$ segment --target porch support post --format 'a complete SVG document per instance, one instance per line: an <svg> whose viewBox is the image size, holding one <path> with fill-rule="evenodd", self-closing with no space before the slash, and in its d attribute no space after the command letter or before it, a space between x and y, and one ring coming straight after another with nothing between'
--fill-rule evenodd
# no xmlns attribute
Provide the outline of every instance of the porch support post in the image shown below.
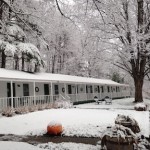
<svg viewBox="0 0 150 150"><path fill-rule="evenodd" d="M66 83L64 83L65 93L65 98L68 97L67 94L67 90Z"/></svg>
<svg viewBox="0 0 150 150"><path fill-rule="evenodd" d="M77 84L75 84L75 97L76 101L78 101L77 92Z"/></svg>
<svg viewBox="0 0 150 150"><path fill-rule="evenodd" d="M93 96L92 99L93 101L95 93L94 88L95 85L92 85Z"/></svg>
<svg viewBox="0 0 150 150"><path fill-rule="evenodd" d="M100 97L100 101L102 98L102 86L99 85Z"/></svg>
<svg viewBox="0 0 150 150"><path fill-rule="evenodd" d="M51 81L51 98L53 104L53 85Z"/></svg>
<svg viewBox="0 0 150 150"><path fill-rule="evenodd" d="M10 84L11 88L11 108L13 108L13 81L11 81L11 86Z"/></svg>
<svg viewBox="0 0 150 150"><path fill-rule="evenodd" d="M36 105L36 101L35 92L35 80L33 83L33 91L34 101L33 99L34 105Z"/></svg>
<svg viewBox="0 0 150 150"><path fill-rule="evenodd" d="M110 87L111 95L111 100L112 98L112 93L113 95L112 90L113 89L111 85Z"/></svg>
<svg viewBox="0 0 150 150"><path fill-rule="evenodd" d="M86 97L85 97L87 101L88 98L87 93L88 95L87 91L87 87L86 89L87 85L85 83L85 93Z"/></svg>

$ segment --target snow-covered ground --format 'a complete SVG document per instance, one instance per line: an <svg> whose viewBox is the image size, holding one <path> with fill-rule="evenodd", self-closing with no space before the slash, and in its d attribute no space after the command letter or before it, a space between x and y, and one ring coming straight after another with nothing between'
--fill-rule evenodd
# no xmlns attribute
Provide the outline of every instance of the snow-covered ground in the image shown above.
<svg viewBox="0 0 150 150"><path fill-rule="evenodd" d="M95 103L89 103L75 106L78 108L87 108L85 109L89 108L94 109L100 109L98 108L105 109L123 109L127 110L131 109L129 110L134 110L134 106L137 104L133 103L134 99L132 98L126 98L122 99L117 99L112 101L112 105L105 105L105 102L101 102L103 103L98 105ZM147 106L148 104L148 108L150 111L150 100L148 99L144 99L144 102Z"/></svg>
<svg viewBox="0 0 150 150"><path fill-rule="evenodd" d="M3 117L0 118L0 134L6 134L27 135L40 135L46 133L46 129L49 122L55 120L61 122L64 128L64 135L70 136L74 136L74 135L78 136L91 137L99 137L101 133L107 126L114 125L115 118L117 117L117 114L122 114L131 116L137 120L141 128L142 133L146 136L148 136L149 130L148 132L149 126L149 113L147 112L139 112L132 110L120 110L113 109L109 110L95 109L85 109L73 108L71 109L53 109L35 112L22 115L17 115L13 117L9 118Z"/></svg>
<svg viewBox="0 0 150 150"><path fill-rule="evenodd" d="M133 99L122 99L120 100L115 100L112 105L106 105L104 104L98 105L94 103L88 104L77 105L76 108L66 109L53 109L40 111L26 114L22 115L17 115L9 118L0 116L0 134L5 134L28 135L38 135L46 133L46 128L50 121L58 121L62 123L64 129L63 134L67 136L71 136L94 137L100 137L101 133L105 130L107 126L114 125L115 118L120 114L128 115L136 119L141 129L141 133L147 137L150 135L149 126L149 111L143 111L141 112L133 110L134 105L130 106ZM9 142L0 142L0 147L5 147L1 150L20 150L20 147L27 147L26 150L30 150L38 149L25 143ZM61 145L51 143L51 145L59 149L59 146L66 147L72 145L71 147L76 147L73 149L84 149L88 150L89 149L93 150L96 149L96 146L86 145L82 144L64 143ZM12 144L16 148L10 149L13 147ZM150 102L146 99L147 103ZM43 146L42 149L46 149ZM9 144L9 148L7 148ZM67 148L70 150L72 149Z"/></svg>

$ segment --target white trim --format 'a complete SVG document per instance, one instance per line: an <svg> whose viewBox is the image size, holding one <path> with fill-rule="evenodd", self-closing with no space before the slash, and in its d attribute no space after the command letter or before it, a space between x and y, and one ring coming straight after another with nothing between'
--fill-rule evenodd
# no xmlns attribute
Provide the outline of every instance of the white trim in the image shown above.
<svg viewBox="0 0 150 150"><path fill-rule="evenodd" d="M36 99L35 96L36 98L35 89L35 81L33 81L33 92L34 100L34 104L36 103Z"/></svg>
<svg viewBox="0 0 150 150"><path fill-rule="evenodd" d="M53 85L51 81L51 93L52 103L53 101Z"/></svg>
<svg viewBox="0 0 150 150"><path fill-rule="evenodd" d="M76 94L75 98L76 96L76 101L78 101L78 100L77 93L78 95L77 90L77 86L79 85L75 84L75 96Z"/></svg>
<svg viewBox="0 0 150 150"><path fill-rule="evenodd" d="M11 108L13 108L13 81L10 82L11 94Z"/></svg>

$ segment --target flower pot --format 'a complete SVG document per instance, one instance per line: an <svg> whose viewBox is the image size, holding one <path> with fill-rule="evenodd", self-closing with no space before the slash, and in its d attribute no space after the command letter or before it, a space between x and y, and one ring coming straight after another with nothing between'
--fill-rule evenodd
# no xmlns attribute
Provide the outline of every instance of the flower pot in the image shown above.
<svg viewBox="0 0 150 150"><path fill-rule="evenodd" d="M117 139L119 138L115 136L112 137L106 136L106 144L105 142L107 149L108 150L134 150L134 144L133 146L134 140L131 136L129 136L125 137L125 139L121 138Z"/></svg>

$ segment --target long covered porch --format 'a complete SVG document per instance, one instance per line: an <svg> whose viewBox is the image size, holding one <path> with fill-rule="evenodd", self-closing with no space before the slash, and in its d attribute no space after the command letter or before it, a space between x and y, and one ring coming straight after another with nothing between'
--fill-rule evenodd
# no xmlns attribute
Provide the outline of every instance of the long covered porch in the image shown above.
<svg viewBox="0 0 150 150"><path fill-rule="evenodd" d="M99 99L103 99L105 96L109 96L110 98L114 98L123 97L127 95L126 91L123 88L112 85L107 85L80 83L67 82L51 81L53 82L48 81L44 81L18 80L1 80L0 83L0 112L4 109L9 107L14 108L25 106L44 105L44 104L49 105L47 104L53 103L57 100L68 100L74 104L76 103L93 101L95 96Z"/></svg>

